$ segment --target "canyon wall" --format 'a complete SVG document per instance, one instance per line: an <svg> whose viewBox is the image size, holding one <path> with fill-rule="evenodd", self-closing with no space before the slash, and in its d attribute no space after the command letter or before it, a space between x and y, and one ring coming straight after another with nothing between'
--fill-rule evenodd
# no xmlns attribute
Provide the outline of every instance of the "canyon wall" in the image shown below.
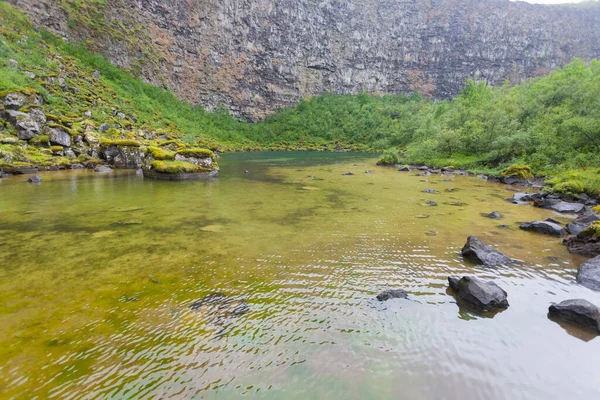
<svg viewBox="0 0 600 400"><path fill-rule="evenodd" d="M576 57L587 59L600 57L600 7L581 8L533 5L505 0L130 0L7 0L12 4L26 12L36 25L44 27L72 41L82 41L90 48L103 54L118 66L128 69L150 82L170 89L182 98L211 110L222 104L241 117L257 121L281 107L292 105L300 99L324 92L353 93L364 91L377 94L420 92L434 98L446 98L458 94L466 78L476 77L495 84L508 80L514 83L528 77L544 74Z"/></svg>

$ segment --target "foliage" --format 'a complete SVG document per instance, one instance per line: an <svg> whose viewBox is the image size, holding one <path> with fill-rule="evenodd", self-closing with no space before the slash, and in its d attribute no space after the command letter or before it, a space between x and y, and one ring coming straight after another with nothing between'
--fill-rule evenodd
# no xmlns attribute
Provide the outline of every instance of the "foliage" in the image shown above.
<svg viewBox="0 0 600 400"><path fill-rule="evenodd" d="M513 176L517 177L521 179L530 179L534 177L529 166L521 164L513 164L504 170L501 174L503 176Z"/></svg>

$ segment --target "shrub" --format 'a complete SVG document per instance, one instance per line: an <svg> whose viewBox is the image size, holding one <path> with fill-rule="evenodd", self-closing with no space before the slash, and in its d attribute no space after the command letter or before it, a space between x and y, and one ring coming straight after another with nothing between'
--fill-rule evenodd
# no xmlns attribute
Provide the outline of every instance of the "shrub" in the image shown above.
<svg viewBox="0 0 600 400"><path fill-rule="evenodd" d="M552 189L554 192L561 193L567 193L576 194L585 192L585 185L581 181L575 180L571 180L562 182L555 185Z"/></svg>
<svg viewBox="0 0 600 400"><path fill-rule="evenodd" d="M381 157L377 163L377 165L393 165L398 164L399 160L396 152L387 152Z"/></svg>

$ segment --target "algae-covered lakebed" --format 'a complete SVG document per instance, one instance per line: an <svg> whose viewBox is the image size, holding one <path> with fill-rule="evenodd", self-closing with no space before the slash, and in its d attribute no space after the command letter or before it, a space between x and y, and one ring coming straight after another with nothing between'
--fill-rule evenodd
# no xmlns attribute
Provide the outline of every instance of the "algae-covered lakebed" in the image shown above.
<svg viewBox="0 0 600 400"><path fill-rule="evenodd" d="M600 303L600 294L572 283L582 258L570 254L557 238L521 231L518 223L553 218L565 223L570 217L547 210L506 202L514 194L509 188L472 177L422 176L373 165L378 158L368 154L284 153L233 153L220 158L220 178L195 182L166 182L146 180L134 172L124 171L107 174L79 171L42 173L42 185L29 184L25 175L0 180L0 398L121 399L154 398L343 398L477 399L598 398L600 340L586 333L552 321L546 316L549 304L574 297ZM462 309L447 291L447 277L464 275L493 279L508 292L509 308L491 318ZM470 234L479 237L522 263L514 266L486 269L466 263L458 253ZM378 303L373 297L388 287L405 289L410 299ZM494 221L481 214L499 211L504 218Z"/></svg>

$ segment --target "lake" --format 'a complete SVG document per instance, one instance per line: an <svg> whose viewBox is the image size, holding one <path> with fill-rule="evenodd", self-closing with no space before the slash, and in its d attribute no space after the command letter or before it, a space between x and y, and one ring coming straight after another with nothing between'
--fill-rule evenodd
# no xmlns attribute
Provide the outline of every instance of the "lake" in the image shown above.
<svg viewBox="0 0 600 400"><path fill-rule="evenodd" d="M214 180L194 182L163 182L146 180L131 170L105 175L87 171L42 172L42 185L27 184L27 175L0 179L0 398L121 399L154 398L194 399L269 398L422 399L597 399L600 395L600 339L547 318L549 304L571 298L583 298L600 305L600 294L574 284L577 267L585 259L570 254L557 238L521 231L518 223L549 218L567 222L571 217L505 200L514 194L508 187L472 177L431 175L426 178L375 165L376 155L275 152L229 154L220 158L221 176ZM459 307L448 290L447 276L472 275L493 280L508 292L510 308L490 318ZM459 253L470 234L480 238L523 264L491 269L468 264ZM378 303L373 297L388 287L406 289L410 299ZM499 211L504 218L494 221L481 214Z"/></svg>

